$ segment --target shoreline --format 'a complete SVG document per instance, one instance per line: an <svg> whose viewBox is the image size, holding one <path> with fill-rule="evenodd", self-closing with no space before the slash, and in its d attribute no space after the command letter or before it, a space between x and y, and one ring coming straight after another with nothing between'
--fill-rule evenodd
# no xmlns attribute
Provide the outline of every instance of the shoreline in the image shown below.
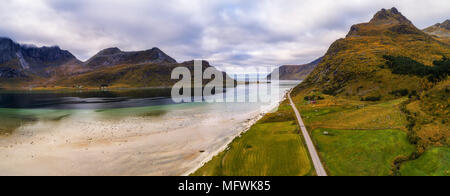
<svg viewBox="0 0 450 196"><path fill-rule="evenodd" d="M205 158L195 167L187 171L181 175L179 176L189 176L191 175L204 166L209 162L216 156L222 152L228 149L231 143L237 138L248 131L260 120L267 114L272 110L280 106L281 103L287 99L287 94L289 91L288 89L284 94L282 99L276 104L272 106L268 106L265 111L259 112L256 116L252 118L248 121L246 123L243 127L241 131L240 131L234 135L232 135L228 141L221 147L215 151L210 153L209 154L209 155Z"/></svg>

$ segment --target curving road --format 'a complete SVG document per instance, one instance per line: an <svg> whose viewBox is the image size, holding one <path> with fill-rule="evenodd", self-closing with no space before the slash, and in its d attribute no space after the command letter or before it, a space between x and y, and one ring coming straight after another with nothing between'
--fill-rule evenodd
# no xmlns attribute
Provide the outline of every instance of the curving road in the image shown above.
<svg viewBox="0 0 450 196"><path fill-rule="evenodd" d="M291 97L291 92L289 92L288 95L289 100L292 107L296 115L299 124L303 135L312 160L313 164L318 176L327 176L327 174L318 155L317 151L307 130L303 122L300 114Z"/></svg>

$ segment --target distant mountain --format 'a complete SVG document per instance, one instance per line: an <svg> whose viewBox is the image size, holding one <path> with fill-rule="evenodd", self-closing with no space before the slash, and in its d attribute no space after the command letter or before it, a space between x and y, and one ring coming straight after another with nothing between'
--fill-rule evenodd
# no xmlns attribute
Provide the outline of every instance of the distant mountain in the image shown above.
<svg viewBox="0 0 450 196"><path fill-rule="evenodd" d="M118 48L109 48L101 51L97 54L88 60L85 64L89 67L93 67L110 66L126 64L135 64L156 63L176 63L176 61L158 48L154 48L146 51L126 52L122 51Z"/></svg>
<svg viewBox="0 0 450 196"><path fill-rule="evenodd" d="M428 33L429 34L434 35L438 37L450 37L450 20L446 20L446 21L442 23L438 23L425 29L424 28L424 32Z"/></svg>
<svg viewBox="0 0 450 196"><path fill-rule="evenodd" d="M169 87L178 81L176 80L171 80L171 73L174 68L182 66L187 68L193 70L194 65L193 61L180 63L157 48L143 51L128 52L122 51L117 48L109 48L101 51L85 62L79 61L76 57L66 50L62 50L58 47L40 47L21 45L8 38L0 38L0 88L11 88L48 87L69 88L78 87L97 88L103 86L127 88L142 87ZM230 82L235 82L227 74L216 69L217 73L229 79ZM206 60L203 64L203 69L212 67Z"/></svg>
<svg viewBox="0 0 450 196"><path fill-rule="evenodd" d="M181 63L171 63L167 62L157 63L131 64L126 64L108 67L105 67L81 74L76 75L56 81L53 85L70 86L98 87L103 86L107 86L113 88L122 88L145 87L170 87L175 84L178 80L172 80L171 77L172 70L178 67L187 67L191 72L193 74L194 66L194 60ZM218 74L222 74L223 78L234 85L234 80L229 77L225 72L221 72L210 65L208 61L202 61L202 70L212 67L216 72ZM204 80L203 83L209 82L211 80ZM192 74L191 76L193 80L193 75Z"/></svg>
<svg viewBox="0 0 450 196"><path fill-rule="evenodd" d="M270 74L267 77L269 80L273 74L277 71L279 72L279 79L282 80L304 80L314 69L321 61L323 57L320 58L308 64L300 65L284 65L276 69Z"/></svg>
<svg viewBox="0 0 450 196"><path fill-rule="evenodd" d="M450 44L450 20L446 20L446 21L442 23L438 23L423 30L425 32L433 36L437 39L448 44Z"/></svg>

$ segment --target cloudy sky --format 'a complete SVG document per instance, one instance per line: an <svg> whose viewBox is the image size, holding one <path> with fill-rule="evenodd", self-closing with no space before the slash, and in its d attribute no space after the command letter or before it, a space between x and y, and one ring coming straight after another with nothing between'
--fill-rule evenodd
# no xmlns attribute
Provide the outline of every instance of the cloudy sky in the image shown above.
<svg viewBox="0 0 450 196"><path fill-rule="evenodd" d="M423 28L450 18L450 1L444 0L423 1L419 0L248 0L103 0L2 0L0 11L0 37L9 37L18 42L38 45L58 45L62 48L69 50L81 60L86 60L102 49L115 46L127 51L140 50L158 47L179 61L198 59L206 59L223 69L239 72L242 67L279 65L284 64L303 64L322 56L333 41L346 35L351 25L368 21L378 10L395 6L419 28Z"/></svg>

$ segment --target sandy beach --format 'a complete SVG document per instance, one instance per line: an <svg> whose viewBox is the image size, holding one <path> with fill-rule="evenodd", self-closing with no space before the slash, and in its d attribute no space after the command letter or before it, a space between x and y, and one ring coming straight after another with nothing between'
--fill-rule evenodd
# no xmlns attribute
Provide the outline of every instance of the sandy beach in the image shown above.
<svg viewBox="0 0 450 196"><path fill-rule="evenodd" d="M36 123L22 126L11 135L0 139L0 175L186 175L194 171L206 161L225 148L228 143L262 116L261 111L230 115L226 114L194 113L198 108L178 110L177 115L168 115L156 117L130 117L118 119L105 119L92 112L84 112L76 114L57 122L40 121ZM195 115L185 115L193 112Z"/></svg>

